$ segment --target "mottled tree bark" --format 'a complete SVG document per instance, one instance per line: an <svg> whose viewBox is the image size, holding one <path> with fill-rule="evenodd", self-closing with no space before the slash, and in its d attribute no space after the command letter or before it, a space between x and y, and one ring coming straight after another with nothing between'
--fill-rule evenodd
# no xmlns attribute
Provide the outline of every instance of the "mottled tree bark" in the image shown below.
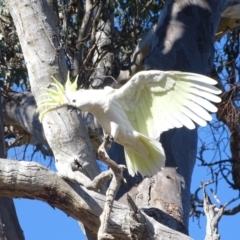
<svg viewBox="0 0 240 240"><path fill-rule="evenodd" d="M192 2L183 0L181 1L168 1L159 20L155 38L152 43L152 48L148 56L145 60L144 65L146 68L166 70L178 70L188 72L193 72L208 75L213 63L214 50L213 43L214 36L219 22L221 12L220 9L220 4L216 6L216 1L206 1L204 0ZM178 168L173 172L169 174L166 168L161 174L166 179L166 183L162 183L162 179L154 183L162 189L166 188L169 191L161 191L158 208L163 209L171 220L173 214L175 224L170 224L173 228L188 234L188 217L190 210L190 192L191 178L196 157L197 149L197 134L196 130L190 131L183 128L169 131L163 134L161 139L167 157L166 166ZM181 200L176 202L176 197ZM165 221L169 225L169 219ZM154 194L157 194L157 188ZM168 194L170 192L176 194Z"/></svg>
<svg viewBox="0 0 240 240"><path fill-rule="evenodd" d="M42 87L50 86L52 82L50 76L52 75L61 81L65 80L67 75L67 67L63 47L60 43L59 34L53 19L53 12L45 0L39 1L18 1L12 0L6 2L15 24L21 45L25 60L27 64L32 93L36 101L36 103L41 100L40 97L43 92ZM43 122L44 133L49 145L54 153L55 161L59 174L70 175L75 179L82 171L91 179L99 173L99 170L92 152L91 144L81 117L74 111L70 112L65 108L50 113L44 117ZM76 163L82 167L76 170L74 169Z"/></svg>

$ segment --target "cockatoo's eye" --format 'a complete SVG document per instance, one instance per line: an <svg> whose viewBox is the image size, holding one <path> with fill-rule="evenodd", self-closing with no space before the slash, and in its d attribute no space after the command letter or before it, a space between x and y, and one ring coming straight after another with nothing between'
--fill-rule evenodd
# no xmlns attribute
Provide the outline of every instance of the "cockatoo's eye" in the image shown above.
<svg viewBox="0 0 240 240"><path fill-rule="evenodd" d="M75 103L76 101L77 100L73 99L72 102Z"/></svg>

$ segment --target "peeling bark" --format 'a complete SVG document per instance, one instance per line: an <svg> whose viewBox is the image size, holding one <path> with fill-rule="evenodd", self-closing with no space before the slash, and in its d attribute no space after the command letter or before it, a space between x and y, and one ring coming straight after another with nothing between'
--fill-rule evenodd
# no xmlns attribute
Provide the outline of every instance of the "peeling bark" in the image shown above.
<svg viewBox="0 0 240 240"><path fill-rule="evenodd" d="M87 190L84 188L69 182L66 182L55 173L51 171L39 164L33 162L17 161L4 159L0 159L0 165L3 166L0 172L0 195L6 197L16 197L32 199L32 198L41 200L51 205L60 209L68 215L81 222L89 229L96 234L100 225L99 218L102 212L105 202L105 197L98 193ZM110 217L109 231L116 239L123 240L131 239L130 230L131 225L129 223L129 210L127 206L114 201L113 208ZM189 240L191 239L187 236L164 226L142 212L145 220L144 224L149 238L162 240L167 238L183 240Z"/></svg>

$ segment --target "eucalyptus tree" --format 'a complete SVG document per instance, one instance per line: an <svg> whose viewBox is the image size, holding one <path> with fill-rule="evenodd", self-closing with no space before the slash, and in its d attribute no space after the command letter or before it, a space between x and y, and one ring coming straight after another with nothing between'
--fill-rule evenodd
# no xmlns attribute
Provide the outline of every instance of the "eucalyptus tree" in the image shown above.
<svg viewBox="0 0 240 240"><path fill-rule="evenodd" d="M130 177L125 170L124 175L128 185L122 185L113 204L110 219L100 226L100 216L110 195L108 189L106 197L103 182L110 177L114 177L118 174L110 169L100 173L95 154L102 140L102 130L92 115L79 113L76 109L59 109L48 114L40 124L36 107L41 99L42 89L52 84L51 76L57 77L64 84L69 70L72 77L79 75L78 87L98 89L107 86L117 88L129 80L132 75L142 70L154 69L187 71L208 75L213 72L214 52L214 40L218 39L230 30L235 30L238 26L238 20L233 12L240 1L224 0L220 1L204 0L190 2L185 0L157 1L85 1L49 0L29 1L6 0L1 2L0 29L1 56L0 54L1 75L2 102L3 134L6 139L11 137L11 141L1 145L2 149L31 144L45 156L53 156L58 175L35 162L16 161L4 159L4 153L1 160L0 182L1 188L0 193L1 197L18 197L42 200L58 208L82 223L86 231L88 239L101 239L113 237L117 239L163 239L172 237L178 239L188 239L188 220L191 207L190 185L197 152L197 130L175 129L163 134L161 140L167 156L166 167L152 178ZM15 216L5 228L1 228L1 235L7 239L25 239ZM220 215L205 208L205 212L209 217L206 238L218 239L217 226ZM124 164L123 148L113 142L108 156L119 164ZM8 213L14 213L13 201L4 198L4 207L11 209ZM223 111L221 105L219 119L226 119L229 113ZM25 92L17 92L12 89L13 82ZM212 206L205 193L204 198L205 206ZM223 15L221 20L221 15L227 7L235 5ZM222 89L225 93L228 89L223 83ZM102 186L102 193L94 191ZM84 181L85 187L78 185ZM225 208L218 212L224 214ZM114 164L109 165L114 168Z"/></svg>

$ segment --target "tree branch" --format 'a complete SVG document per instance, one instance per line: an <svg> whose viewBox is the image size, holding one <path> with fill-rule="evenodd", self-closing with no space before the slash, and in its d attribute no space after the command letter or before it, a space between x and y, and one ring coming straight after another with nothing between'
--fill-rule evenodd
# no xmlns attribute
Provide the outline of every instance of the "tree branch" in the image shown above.
<svg viewBox="0 0 240 240"><path fill-rule="evenodd" d="M98 232L98 240L111 239L115 239L112 235L108 233L108 229L110 216L115 198L118 191L122 182L124 181L123 174L123 170L127 168L126 167L125 165L119 165L109 158L107 152L110 146L110 141L111 143L109 136L105 138L105 139L99 148L98 153L100 160L107 164L110 168L109 170L111 170L113 174L113 177L109 186L106 193L106 201L103 212L102 213L100 217L101 225Z"/></svg>
<svg viewBox="0 0 240 240"><path fill-rule="evenodd" d="M35 100L32 94L29 92L18 93L13 91L3 95L1 99L2 108L4 124L7 126L12 126L18 133L20 132L24 135L19 144L20 145L28 144L41 146L42 145L46 146L48 151L49 155L53 155L46 140L42 125L39 121L38 116L39 116L36 110L37 108ZM84 112L81 112L80 114L83 120L85 126L87 130L93 147L93 150L96 154L98 148L102 141L103 134L102 133L102 129L92 114Z"/></svg>
<svg viewBox="0 0 240 240"><path fill-rule="evenodd" d="M76 43L76 47L77 51L74 53L73 70L73 74L75 77L78 73L79 75L79 70L82 66L84 55L84 43L86 39L88 34L90 34L89 31L91 24L93 13L96 6L97 5L93 5L91 0L86 0L85 6L85 10L84 17L83 17L81 25L79 29L78 37ZM83 14L83 11L80 12Z"/></svg>
<svg viewBox="0 0 240 240"><path fill-rule="evenodd" d="M0 239L11 239L24 240L24 235L19 223L14 204L13 199L0 197ZM0 98L0 100L0 157L4 157L6 156L6 152L4 140L3 129L2 107L2 103ZM1 99L2 97L0 94Z"/></svg>
<svg viewBox="0 0 240 240"><path fill-rule="evenodd" d="M32 94L28 92L21 93L13 92L9 92L4 94L2 98L2 107L4 123L5 125L9 125L16 126L23 132L29 135L29 139L28 143L33 145L42 144L48 147L47 141L45 137L42 125L39 121L38 117L38 113L36 113L36 103L34 98Z"/></svg>
<svg viewBox="0 0 240 240"><path fill-rule="evenodd" d="M207 184L205 182L203 185L204 203L204 211L206 215L207 221L206 229L206 233L205 240L218 240L220 239L220 235L218 233L218 224L223 214L225 207L221 207L216 213L215 209L215 205L211 203L211 201L209 197L206 192L206 188L205 188Z"/></svg>
<svg viewBox="0 0 240 240"><path fill-rule="evenodd" d="M33 162L17 161L4 159L0 159L1 170L0 173L0 195L4 197L18 197L32 199L39 199L63 211L68 215L81 222L88 228L92 230L96 234L99 228L100 224L99 218L104 206L106 200L104 196L100 194L86 189L75 184L66 182L56 174L39 164ZM108 229L115 239L122 240L131 239L130 235L129 216L129 211L127 206L114 201L110 222ZM159 240L168 238L185 240L189 240L191 239L187 236L164 226L156 221L152 218L143 213L146 223L145 225L149 232L150 239L159 239Z"/></svg>

